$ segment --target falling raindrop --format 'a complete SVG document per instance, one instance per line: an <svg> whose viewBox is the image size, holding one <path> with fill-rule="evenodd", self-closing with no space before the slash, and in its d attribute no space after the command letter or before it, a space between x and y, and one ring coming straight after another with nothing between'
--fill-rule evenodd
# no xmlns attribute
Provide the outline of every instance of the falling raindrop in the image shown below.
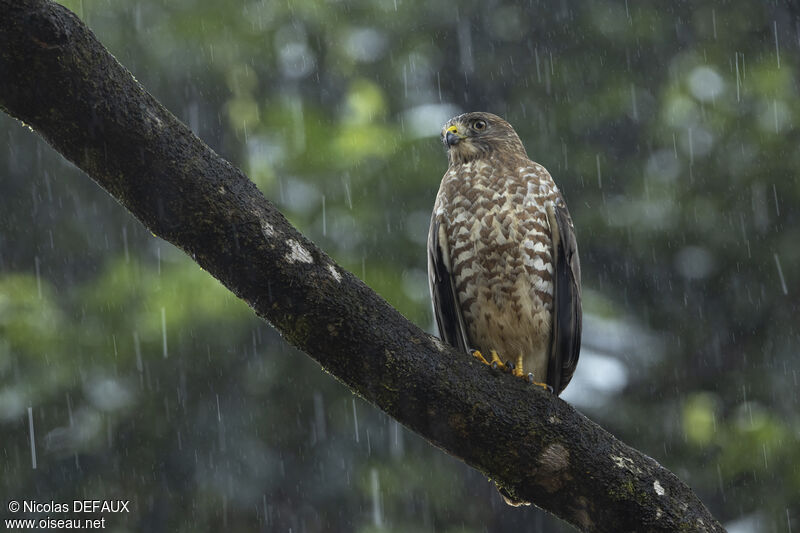
<svg viewBox="0 0 800 533"><path fill-rule="evenodd" d="M377 527L382 527L382 514L380 498L380 487L378 473L377 469L373 467L370 472L371 480L372 506L373 523Z"/></svg>
<svg viewBox="0 0 800 533"><path fill-rule="evenodd" d="M326 198L324 194L322 196L322 228L323 236L327 236L326 208Z"/></svg>
<svg viewBox="0 0 800 533"><path fill-rule="evenodd" d="M322 394L318 391L314 393L313 399L315 423L317 438L321 441L326 439L327 431L325 409Z"/></svg>
<svg viewBox="0 0 800 533"><path fill-rule="evenodd" d="M788 294L788 290L778 255L779 254L775 253L773 255L776 265L781 285L784 296Z"/></svg>
<svg viewBox="0 0 800 533"><path fill-rule="evenodd" d="M458 42L459 46L461 70L466 74L471 74L474 70L474 64L472 41L472 36L470 23L468 17L460 17L458 22L457 33Z"/></svg>
<svg viewBox="0 0 800 533"><path fill-rule="evenodd" d="M354 424L355 440L357 444L359 441L359 435L358 420L356 407L355 398L352 398L352 407Z"/></svg>
<svg viewBox="0 0 800 533"><path fill-rule="evenodd" d="M345 176L343 179L343 185L345 193L345 197L346 203L349 209L352 210L353 208L351 193L350 188L349 176Z"/></svg>
<svg viewBox="0 0 800 533"><path fill-rule="evenodd" d="M300 154L306 150L306 135L303 102L301 98L292 98L289 102L289 106L291 111L292 123L292 128L294 136L294 147Z"/></svg>
<svg viewBox="0 0 800 533"><path fill-rule="evenodd" d="M769 223L767 194L764 184L760 182L752 183L751 190L751 203L753 211L753 223L760 232L764 232L767 230Z"/></svg>
<svg viewBox="0 0 800 533"><path fill-rule="evenodd" d="M32 465L32 469L37 469L37 461L35 445L34 426L32 411L32 407L30 405L28 408L29 430Z"/></svg>
<svg viewBox="0 0 800 533"><path fill-rule="evenodd" d="M780 210L778 201L778 197L775 184L772 185L776 213L776 217L780 217Z"/></svg>
<svg viewBox="0 0 800 533"><path fill-rule="evenodd" d="M143 371L143 364L141 351L140 340L137 332L133 332L134 347L136 358L136 367L140 374L140 376Z"/></svg>
<svg viewBox="0 0 800 533"><path fill-rule="evenodd" d="M163 357L166 358L168 357L167 336L166 326L165 307L161 307L161 315L162 337L162 341Z"/></svg>
<svg viewBox="0 0 800 533"><path fill-rule="evenodd" d="M739 214L740 225L740 229L742 233L742 238L746 245L748 253L748 258L752 258L750 243L747 234L744 219L744 217L742 213Z"/></svg>
<svg viewBox="0 0 800 533"><path fill-rule="evenodd" d="M125 259L126 263L130 263L130 258L128 242L127 227L123 225L122 231L123 243Z"/></svg>
<svg viewBox="0 0 800 533"><path fill-rule="evenodd" d="M717 38L717 31L716 22L715 9L711 10L712 21L712 25L713 37L715 41Z"/></svg>
<svg viewBox="0 0 800 533"><path fill-rule="evenodd" d="M600 163L600 155L596 153L596 164L597 174L598 188L602 189L602 177Z"/></svg>
<svg viewBox="0 0 800 533"><path fill-rule="evenodd" d="M779 132L778 109L777 99L773 99L773 109L774 121L775 133L778 134Z"/></svg>
<svg viewBox="0 0 800 533"><path fill-rule="evenodd" d="M42 289L40 269L40 260L37 254L35 257L35 272L37 283L38 298L42 300Z"/></svg>
<svg viewBox="0 0 800 533"><path fill-rule="evenodd" d="M69 426L72 427L73 425L73 414L71 402L71 397L69 393L66 393L66 399L68 414Z"/></svg>
<svg viewBox="0 0 800 533"><path fill-rule="evenodd" d="M391 420L390 425L391 430L390 447L391 455L396 458L401 457L404 451L402 428L401 424L395 420Z"/></svg>

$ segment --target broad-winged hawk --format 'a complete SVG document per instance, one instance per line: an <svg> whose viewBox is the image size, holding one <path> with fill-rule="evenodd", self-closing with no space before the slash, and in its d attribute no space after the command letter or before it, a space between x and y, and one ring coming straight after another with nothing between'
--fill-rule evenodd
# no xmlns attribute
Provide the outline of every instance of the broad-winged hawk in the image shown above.
<svg viewBox="0 0 800 533"><path fill-rule="evenodd" d="M557 395L567 386L575 370L579 355L581 338L581 294L579 257L572 221L560 192L546 169L529 159L519 137L508 122L490 113L474 112L456 116L446 123L442 131L442 140L447 148L449 167L444 175L435 203L428 239L428 274L435 316L442 339L458 349L474 355L486 363L512 371L515 375L550 386Z"/></svg>

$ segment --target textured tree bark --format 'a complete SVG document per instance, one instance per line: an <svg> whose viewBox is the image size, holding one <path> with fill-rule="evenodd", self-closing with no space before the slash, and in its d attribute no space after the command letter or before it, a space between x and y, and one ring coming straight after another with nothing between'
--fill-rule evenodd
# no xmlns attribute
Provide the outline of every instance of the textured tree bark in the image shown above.
<svg viewBox="0 0 800 533"><path fill-rule="evenodd" d="M348 387L436 445L486 474L515 498L534 503L585 531L724 531L687 485L651 458L627 446L556 397L509 375L499 374L448 347L409 322L352 274L342 269L287 222L245 175L211 150L150 95L70 11L46 0L0 0L0 108L34 129L65 157L81 168L155 234L176 245L279 330L288 341L311 356Z"/></svg>

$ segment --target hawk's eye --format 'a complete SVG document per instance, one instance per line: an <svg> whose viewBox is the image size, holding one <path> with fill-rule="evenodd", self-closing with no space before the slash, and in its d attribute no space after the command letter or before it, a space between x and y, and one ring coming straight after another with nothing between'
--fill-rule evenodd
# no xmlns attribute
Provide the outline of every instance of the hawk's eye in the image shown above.
<svg viewBox="0 0 800 533"><path fill-rule="evenodd" d="M485 121L481 120L477 120L473 123L472 128L477 131L481 131L485 129L487 125Z"/></svg>

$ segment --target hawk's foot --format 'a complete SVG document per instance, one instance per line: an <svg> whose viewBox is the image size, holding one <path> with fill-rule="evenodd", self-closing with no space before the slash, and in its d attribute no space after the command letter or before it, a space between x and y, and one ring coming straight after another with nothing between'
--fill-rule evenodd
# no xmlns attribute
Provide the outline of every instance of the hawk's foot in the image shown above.
<svg viewBox="0 0 800 533"><path fill-rule="evenodd" d="M518 356L516 364L510 361L503 362L493 348L490 353L491 359L487 360L479 350L473 350L472 355L481 362L491 367L496 370L501 370L507 373L510 373L516 377L524 379L529 383L543 388L551 393L554 393L554 389L546 383L536 382L532 373L524 374L523 369L522 357Z"/></svg>
<svg viewBox="0 0 800 533"><path fill-rule="evenodd" d="M473 350L472 352L472 356L477 359L481 362L487 365L490 365L489 361L486 360L482 353L478 350Z"/></svg>
<svg viewBox="0 0 800 533"><path fill-rule="evenodd" d="M492 349L490 353L491 357L490 361L487 360L479 350L473 350L472 355L481 362L491 367L496 370L499 369L505 372L515 372L515 368L513 364L509 362L503 362L498 355L496 351Z"/></svg>
<svg viewBox="0 0 800 533"><path fill-rule="evenodd" d="M540 382L536 382L532 373L529 373L526 378L529 383L533 385L541 387L548 391L552 394L554 391L553 387L545 383Z"/></svg>

